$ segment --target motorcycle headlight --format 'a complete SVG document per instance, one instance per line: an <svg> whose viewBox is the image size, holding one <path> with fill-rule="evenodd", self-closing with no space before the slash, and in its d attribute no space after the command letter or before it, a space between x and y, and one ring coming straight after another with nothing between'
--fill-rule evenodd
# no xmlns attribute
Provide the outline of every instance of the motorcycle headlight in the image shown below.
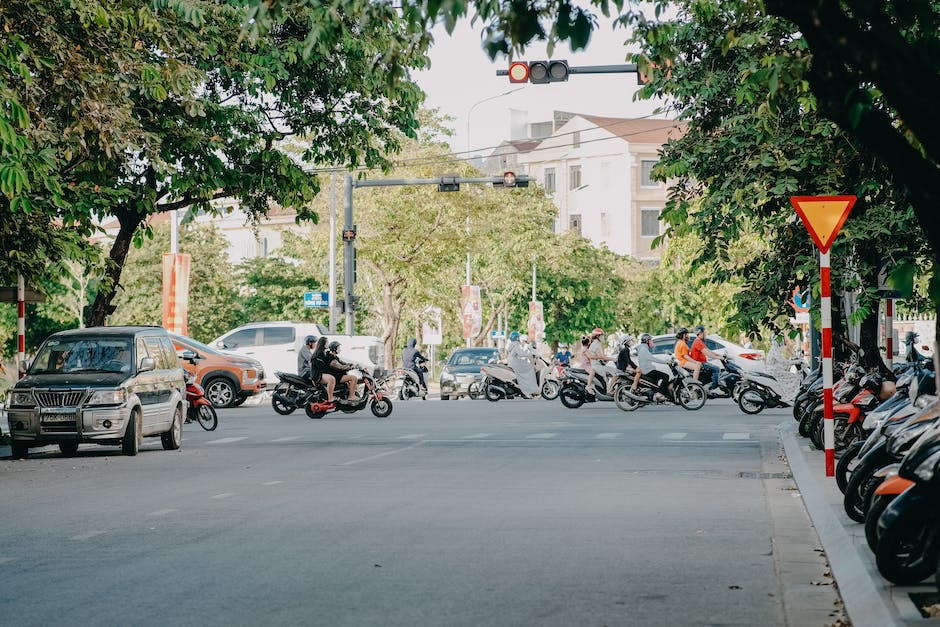
<svg viewBox="0 0 940 627"><path fill-rule="evenodd" d="M875 411L870 413L865 416L862 427L865 430L869 430L878 429L883 424L885 415L886 412Z"/></svg>
<svg viewBox="0 0 940 627"><path fill-rule="evenodd" d="M923 434L932 423L926 422L919 423L906 429L902 429L891 436L887 448L889 453L893 455L899 455L904 448Z"/></svg>
<svg viewBox="0 0 940 627"><path fill-rule="evenodd" d="M15 390L11 393L11 398L10 400L11 406L26 407L34 407L35 403L33 397L32 391L28 390L23 390L19 391Z"/></svg>
<svg viewBox="0 0 940 627"><path fill-rule="evenodd" d="M112 390L99 390L93 393L88 402L89 405L120 405L124 403L126 399L126 392L122 389L116 389Z"/></svg>
<svg viewBox="0 0 940 627"><path fill-rule="evenodd" d="M934 476L938 462L940 462L940 450L938 450L925 459L914 471L914 475L919 479L925 482L930 482Z"/></svg>

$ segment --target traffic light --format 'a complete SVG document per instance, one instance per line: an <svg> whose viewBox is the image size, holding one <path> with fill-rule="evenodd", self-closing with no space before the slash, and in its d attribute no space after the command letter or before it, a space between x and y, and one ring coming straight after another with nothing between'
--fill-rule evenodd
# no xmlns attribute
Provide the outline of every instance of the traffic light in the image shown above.
<svg viewBox="0 0 940 627"><path fill-rule="evenodd" d="M511 83L521 83L530 82L534 84L543 84L551 82L560 82L568 80L569 68L566 60L542 60L532 62L518 61L511 64L508 71L508 75Z"/></svg>
<svg viewBox="0 0 940 627"><path fill-rule="evenodd" d="M438 187L439 192L454 192L459 191L460 187L458 180L459 177L455 174L450 174L441 177Z"/></svg>
<svg viewBox="0 0 940 627"><path fill-rule="evenodd" d="M493 187L505 187L509 188L516 187L529 187L529 180L528 175L516 175L513 171L508 171L500 178L493 178Z"/></svg>

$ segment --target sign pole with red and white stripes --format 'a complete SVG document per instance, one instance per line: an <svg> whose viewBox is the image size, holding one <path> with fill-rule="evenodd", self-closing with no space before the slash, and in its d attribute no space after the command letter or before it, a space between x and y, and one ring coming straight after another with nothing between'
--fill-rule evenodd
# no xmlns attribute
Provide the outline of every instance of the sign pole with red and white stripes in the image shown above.
<svg viewBox="0 0 940 627"><path fill-rule="evenodd" d="M886 298L885 321L886 347L886 366L890 371L893 367L893 360L894 348L893 343L894 299L890 298Z"/></svg>
<svg viewBox="0 0 940 627"><path fill-rule="evenodd" d="M17 281L17 312L18 320L17 343L18 358L17 367L19 374L19 378L25 377L25 372L24 368L25 362L25 306L26 302L25 285L25 280L22 274L18 274Z"/></svg>
<svg viewBox="0 0 940 627"><path fill-rule="evenodd" d="M830 276L830 256L828 251L820 253L820 278L822 337L822 355L823 371L824 431L825 467L826 476L834 476L835 470L833 410L832 328Z"/></svg>

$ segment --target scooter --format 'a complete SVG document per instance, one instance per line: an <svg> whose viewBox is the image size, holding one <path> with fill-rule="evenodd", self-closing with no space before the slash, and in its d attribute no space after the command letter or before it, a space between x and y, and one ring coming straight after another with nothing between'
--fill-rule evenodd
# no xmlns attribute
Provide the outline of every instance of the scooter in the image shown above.
<svg viewBox="0 0 940 627"><path fill-rule="evenodd" d="M326 402L326 390L321 384L315 387L305 406L305 412L310 419L320 419L328 413L339 411L345 413L353 413L363 410L367 405L375 416L381 418L388 417L392 412L393 406L388 394L384 391L383 386L387 382L387 378L378 381L362 367L357 369L362 387L361 393L350 401L341 400L348 397L348 383L338 383L334 390L334 398L340 400L336 400L332 403Z"/></svg>
<svg viewBox="0 0 940 627"><path fill-rule="evenodd" d="M307 379L298 375L276 371L274 374L280 379L273 391L271 401L273 409L280 415L288 415L299 409L304 408L311 400L317 386Z"/></svg>
<svg viewBox="0 0 940 627"><path fill-rule="evenodd" d="M710 370L703 367L698 380L705 387L709 398L729 398L736 399L740 391L739 386L743 376L743 370L730 358L725 355L719 359L721 366L717 375ZM719 376L717 387L711 389L710 385L714 376Z"/></svg>
<svg viewBox="0 0 940 627"><path fill-rule="evenodd" d="M679 366L675 359L671 358L667 364L673 374L670 383L672 393L668 396L657 395L658 387L646 379L641 377L636 391L631 392L630 387L636 372L628 369L626 381L614 389L614 400L619 409L626 411L632 411L643 406L671 402L681 406L688 410L696 410L704 406L707 399L707 394L701 382L694 380L689 372Z"/></svg>
<svg viewBox="0 0 940 627"><path fill-rule="evenodd" d="M207 431L212 431L216 429L218 425L218 418L215 409L210 401L205 396L204 389L195 382L195 374L191 373L187 373L186 378L186 398L188 405L185 423L197 422L201 427Z"/></svg>
<svg viewBox="0 0 940 627"><path fill-rule="evenodd" d="M530 397L523 393L519 386L515 371L505 363L491 363L480 368L483 378L480 386L486 399L494 402L504 399L512 399L517 397L528 398Z"/></svg>
<svg viewBox="0 0 940 627"><path fill-rule="evenodd" d="M587 383L590 375L585 369L569 367L562 382L558 395L561 402L566 408L576 409L582 406L585 402L614 401L614 392L622 378L632 377L629 373L612 368L596 369L593 384L593 397L587 394ZM612 379L608 384L606 374L611 375Z"/></svg>
<svg viewBox="0 0 940 627"><path fill-rule="evenodd" d="M425 401L427 398L427 388L421 385L420 380L416 371L412 369L404 368L398 368L396 371L396 378L395 383L396 395L399 400L407 400L420 397ZM428 369L423 366L419 366L426 373Z"/></svg>

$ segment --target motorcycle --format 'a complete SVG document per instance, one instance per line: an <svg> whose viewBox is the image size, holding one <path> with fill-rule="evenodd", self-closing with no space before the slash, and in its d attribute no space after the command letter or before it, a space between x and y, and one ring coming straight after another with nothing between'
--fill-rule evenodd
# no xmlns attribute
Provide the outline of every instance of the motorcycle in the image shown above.
<svg viewBox="0 0 940 627"><path fill-rule="evenodd" d="M834 403L832 413L835 457L840 457L848 446L867 435L862 429L865 415L873 410L894 393L894 383L883 381L880 374L874 373L863 376L859 383L860 388L855 396L847 403ZM820 413L810 436L812 443L820 450L824 449L825 421ZM889 384L891 389L885 389Z"/></svg>
<svg viewBox="0 0 940 627"><path fill-rule="evenodd" d="M406 400L419 397L426 401L427 397L427 388L421 385L420 380L416 371L408 368L398 368L396 371L396 378L395 383L396 395L399 400ZM422 365L421 367L424 373L427 373L427 368Z"/></svg>
<svg viewBox="0 0 940 627"><path fill-rule="evenodd" d="M321 385L317 385L314 389L304 408L308 417L312 419L320 419L328 413L336 412L353 413L363 410L367 405L375 416L381 418L388 417L392 412L392 402L387 393L383 389L387 379L377 380L365 370L359 368L359 382L362 386L361 393L349 401L338 400L333 403L326 402L326 389ZM344 399L348 397L348 383L338 383L334 390L334 399Z"/></svg>
<svg viewBox="0 0 940 627"><path fill-rule="evenodd" d="M736 401L741 411L751 415L759 413L765 408L788 407L800 396L801 392L797 390L796 395L792 398L786 394L787 386L775 376L767 372L757 371L742 372ZM812 403L808 399L813 397L808 395L803 397L802 403ZM819 389L821 394L822 382L819 378ZM783 375L789 376L788 372Z"/></svg>
<svg viewBox="0 0 940 627"><path fill-rule="evenodd" d="M540 384L540 395L546 400L553 400L559 397L561 386L561 382L564 378L567 371L568 367L564 365L552 362L550 363L540 356L537 358L541 363L541 368L537 367L537 377Z"/></svg>
<svg viewBox="0 0 940 627"><path fill-rule="evenodd" d="M480 384L482 395L488 400L494 402L504 399L512 399L517 397L528 398L520 389L515 371L508 364L498 363L491 363L481 368L483 378Z"/></svg>
<svg viewBox="0 0 940 627"><path fill-rule="evenodd" d="M630 387L626 382L632 382L634 376L633 372L628 371L626 381L614 389L614 400L618 408L624 411L632 411L643 406L672 402L688 410L697 410L704 406L707 399L707 394L702 383L693 379L690 373L679 366L677 361L673 358L667 363L673 375L670 381L671 389L671 394L667 396L657 396L658 388L651 382L641 377L636 391L631 392Z"/></svg>
<svg viewBox="0 0 940 627"><path fill-rule="evenodd" d="M717 375L718 379L717 387L713 388L709 387L715 375L709 370L703 367L698 382L705 386L709 398L729 398L736 399L740 390L739 385L742 379L744 372L733 360L725 355L720 358L721 368Z"/></svg>
<svg viewBox="0 0 940 627"><path fill-rule="evenodd" d="M185 377L187 406L185 423L197 422L205 431L214 431L218 425L218 419L216 411L211 402L205 396L204 388L196 383L195 374L187 372ZM195 364L197 358L189 358L189 362Z"/></svg>
<svg viewBox="0 0 940 627"><path fill-rule="evenodd" d="M274 373L280 379L273 391L271 400L273 409L280 415L288 415L299 409L304 408L310 401L316 387L311 381L298 375L278 371Z"/></svg>
<svg viewBox="0 0 940 627"><path fill-rule="evenodd" d="M596 370L593 385L593 399L587 393L587 382L590 374L584 369L569 367L564 378L561 383L558 396L562 404L569 409L576 409L582 406L585 402L604 401L614 401L614 391L624 378L632 378L632 374L609 367ZM605 373L611 375L611 381L608 383Z"/></svg>

